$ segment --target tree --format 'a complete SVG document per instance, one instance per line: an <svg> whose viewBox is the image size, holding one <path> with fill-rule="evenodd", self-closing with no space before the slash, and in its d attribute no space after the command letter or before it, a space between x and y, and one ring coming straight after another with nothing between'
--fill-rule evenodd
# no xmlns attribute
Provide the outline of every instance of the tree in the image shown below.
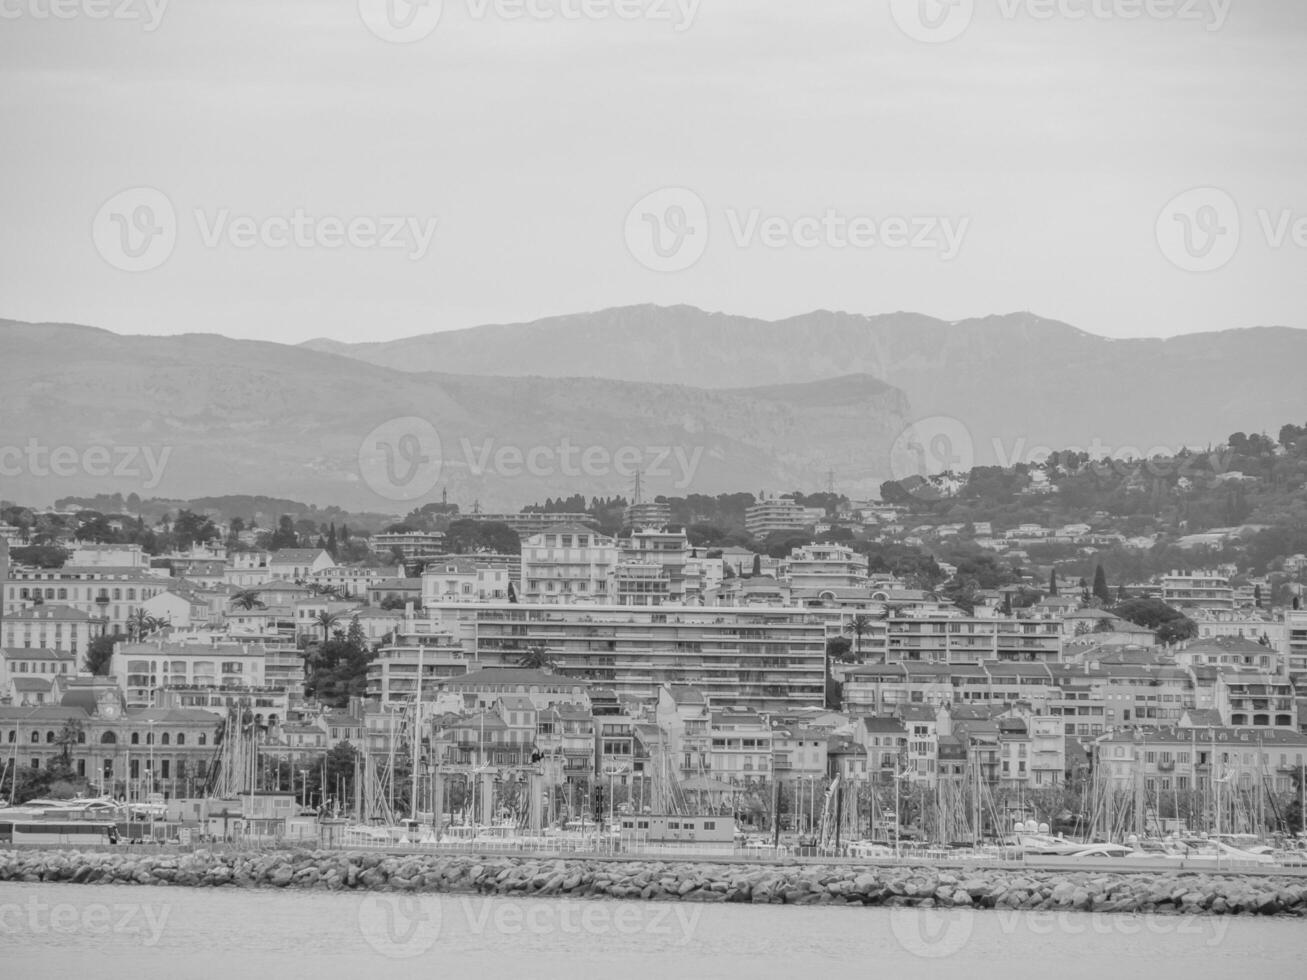
<svg viewBox="0 0 1307 980"><path fill-rule="evenodd" d="M338 631L334 637L316 647L309 646L305 652L306 679L305 684L305 695L328 705L343 708L348 706L350 698L364 696L367 690L367 670L375 655L366 647L349 642L345 633Z"/></svg>
<svg viewBox="0 0 1307 980"><path fill-rule="evenodd" d="M753 557L752 569L751 573L752 577L759 577L761 574L761 555L756 553Z"/></svg>
<svg viewBox="0 0 1307 980"><path fill-rule="evenodd" d="M131 615L127 622L127 638L133 642L139 642L143 640L150 634L169 625L166 621L160 618L149 615L143 608L138 607Z"/></svg>
<svg viewBox="0 0 1307 980"><path fill-rule="evenodd" d="M1122 603L1111 610L1117 617L1154 631L1159 643L1171 644L1195 637L1198 631L1197 625L1178 610L1159 600L1141 598Z"/></svg>
<svg viewBox="0 0 1307 980"><path fill-rule="evenodd" d="M273 551L295 548L299 546L299 539L296 533L292 517L282 515L279 519L277 530L273 533L268 543L268 548Z"/></svg>
<svg viewBox="0 0 1307 980"><path fill-rule="evenodd" d="M115 645L127 639L120 633L116 633L97 637L89 643L85 657L84 668L94 676L108 676Z"/></svg>
<svg viewBox="0 0 1307 980"><path fill-rule="evenodd" d="M857 614L843 627L843 632L850 633L854 638L854 654L856 659L861 661L862 657L861 643L863 637L869 634L872 630L874 621L872 617L864 614Z"/></svg>
<svg viewBox="0 0 1307 980"><path fill-rule="evenodd" d="M849 663L855 660L852 653L852 642L844 637L832 637L826 643L826 654L829 660L833 662Z"/></svg>
<svg viewBox="0 0 1307 980"><path fill-rule="evenodd" d="M332 629L343 616L340 612L335 613L325 610L316 615L313 620L314 624L323 630L323 643L330 639Z"/></svg>
<svg viewBox="0 0 1307 980"><path fill-rule="evenodd" d="M1048 596L1055 597L1059 595L1058 588L1056 566L1050 570Z"/></svg>
<svg viewBox="0 0 1307 980"><path fill-rule="evenodd" d="M248 610L258 609L262 610L267 608L266 604L261 600L261 591L256 589L245 589L237 592L232 596L230 603L233 607Z"/></svg>
<svg viewBox="0 0 1307 980"><path fill-rule="evenodd" d="M56 735L55 742L58 751L54 759L59 767L71 774L73 762L73 747L85 740L85 733L83 723L74 717L66 720L60 730Z"/></svg>
<svg viewBox="0 0 1307 980"><path fill-rule="evenodd" d="M1094 578L1092 593L1095 598L1099 599L1104 606L1110 605L1112 601L1112 597L1108 586L1105 572L1101 564L1096 566Z"/></svg>
<svg viewBox="0 0 1307 980"><path fill-rule="evenodd" d="M535 645L530 647L522 654L518 658L516 662L517 666L525 669L536 670L552 670L557 664L550 658L546 648L542 645Z"/></svg>

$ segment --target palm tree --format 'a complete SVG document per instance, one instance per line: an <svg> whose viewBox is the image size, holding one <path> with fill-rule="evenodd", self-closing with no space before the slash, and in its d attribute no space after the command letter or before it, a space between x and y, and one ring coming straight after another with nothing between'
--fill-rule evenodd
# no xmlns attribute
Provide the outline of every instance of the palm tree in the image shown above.
<svg viewBox="0 0 1307 980"><path fill-rule="evenodd" d="M868 635L872 631L873 617L863 614L856 614L842 630L853 635L855 642L854 656L861 661L861 643L863 636Z"/></svg>
<svg viewBox="0 0 1307 980"><path fill-rule="evenodd" d="M143 608L137 608L131 615L127 622L127 631L128 639L135 642L142 641L149 634L168 625L166 621L160 618L149 615Z"/></svg>
<svg viewBox="0 0 1307 980"><path fill-rule="evenodd" d="M59 748L55 758L64 769L71 770L73 763L73 747L84 740L84 725L79 719L68 719L56 735L54 744Z"/></svg>
<svg viewBox="0 0 1307 980"><path fill-rule="evenodd" d="M544 646L539 645L531 647L517 659L517 666L525 669L538 670L550 670L556 666Z"/></svg>
<svg viewBox="0 0 1307 980"><path fill-rule="evenodd" d="M334 613L325 610L314 616L314 623L323 629L323 643L327 642L330 638L331 630L342 617L341 613Z"/></svg>
<svg viewBox="0 0 1307 980"><path fill-rule="evenodd" d="M246 589L235 592L230 601L231 605L245 610L266 609L266 604L260 599L261 591L256 589Z"/></svg>

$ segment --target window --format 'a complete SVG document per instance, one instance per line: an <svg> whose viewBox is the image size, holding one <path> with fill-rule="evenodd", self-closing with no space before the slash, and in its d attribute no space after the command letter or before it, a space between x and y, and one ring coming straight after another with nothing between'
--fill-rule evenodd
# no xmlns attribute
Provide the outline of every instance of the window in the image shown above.
<svg viewBox="0 0 1307 980"><path fill-rule="evenodd" d="M130 736L130 744L135 745L140 744L140 736L139 732L132 732Z"/></svg>

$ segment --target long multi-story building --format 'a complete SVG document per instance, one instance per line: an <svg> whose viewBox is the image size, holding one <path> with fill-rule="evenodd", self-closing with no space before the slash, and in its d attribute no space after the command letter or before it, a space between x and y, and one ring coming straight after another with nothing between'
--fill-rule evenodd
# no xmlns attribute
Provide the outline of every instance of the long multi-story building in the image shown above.
<svg viewBox="0 0 1307 980"><path fill-rule="evenodd" d="M914 661L954 665L977 664L995 661L1061 663L1063 658L1063 637L1060 622L1055 618L968 617L946 613L896 615L890 618L885 638L886 645L883 657L885 662Z"/></svg>
<svg viewBox="0 0 1307 980"><path fill-rule="evenodd" d="M788 497L761 501L746 508L745 525L749 534L756 538L764 538L773 533L789 531L800 531L814 527L816 523L825 518L825 512L818 508L806 508Z"/></svg>
<svg viewBox="0 0 1307 980"><path fill-rule="evenodd" d="M161 693L168 689L183 689L191 693L262 690L267 687L265 676L265 651L262 646L209 640L205 642L179 642L153 641L117 644L111 663L110 675L122 689L128 708L147 707L160 703Z"/></svg>
<svg viewBox="0 0 1307 980"><path fill-rule="evenodd" d="M505 524L523 538L546 531L566 526L582 525L594 529L599 525L598 520L587 514L559 512L555 513L523 512L515 514L474 513L463 515L461 519L482 523L492 523Z"/></svg>
<svg viewBox="0 0 1307 980"><path fill-rule="evenodd" d="M482 604L439 604L430 612L463 645L468 657L489 666L512 664L533 648L542 647L560 674L592 680L624 697L652 704L661 685L691 685L716 702L769 711L824 705L825 631L822 623L802 610L712 607L616 607L610 606L490 603Z"/></svg>
<svg viewBox="0 0 1307 980"><path fill-rule="evenodd" d="M4 614L7 618L41 602L68 606L96 619L105 621L109 631L125 631L129 620L145 601L169 589L176 581L162 575L155 575L139 567L83 566L68 565L57 569L11 569L8 580L4 585Z"/></svg>
<svg viewBox="0 0 1307 980"><path fill-rule="evenodd" d="M1201 570L1192 572L1173 571L1162 579L1162 602L1181 608L1194 607L1210 610L1232 610L1236 608L1235 590L1231 585L1228 577L1218 572Z"/></svg>
<svg viewBox="0 0 1307 980"><path fill-rule="evenodd" d="M404 560L418 560L438 555L443 551L445 536L443 532L433 531L413 531L409 532L388 532L373 534L370 540L370 546L376 554L389 555L397 552Z"/></svg>

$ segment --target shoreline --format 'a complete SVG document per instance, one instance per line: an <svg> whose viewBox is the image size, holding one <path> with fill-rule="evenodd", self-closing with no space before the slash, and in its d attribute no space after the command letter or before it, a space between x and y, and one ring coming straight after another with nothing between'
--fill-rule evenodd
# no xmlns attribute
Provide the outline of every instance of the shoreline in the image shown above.
<svg viewBox="0 0 1307 980"><path fill-rule="evenodd" d="M1307 916L1307 880L1297 876L1201 870L1129 871L1055 869L862 864L717 862L712 859L569 858L478 854L389 854L381 852L292 849L253 852L200 850L184 853L37 850L0 852L0 882L48 882L179 887L279 888L327 891L388 891L415 894L475 894L489 896L881 907L956 908L1210 915Z"/></svg>

